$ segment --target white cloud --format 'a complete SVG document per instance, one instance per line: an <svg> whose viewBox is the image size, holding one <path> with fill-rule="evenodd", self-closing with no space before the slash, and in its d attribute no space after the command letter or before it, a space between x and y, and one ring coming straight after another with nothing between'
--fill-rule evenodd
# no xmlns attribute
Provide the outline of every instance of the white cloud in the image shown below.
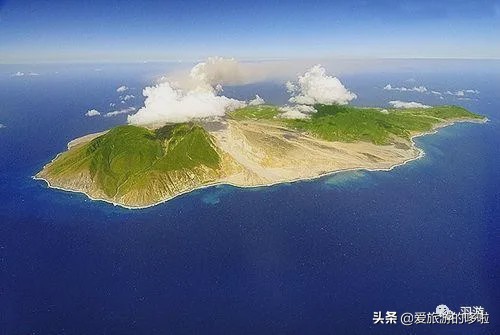
<svg viewBox="0 0 500 335"><path fill-rule="evenodd" d="M467 93L476 94L477 94L481 93L477 90L472 89L468 89L464 91Z"/></svg>
<svg viewBox="0 0 500 335"><path fill-rule="evenodd" d="M5 125L0 123L0 130L2 128L6 128L6 126Z"/></svg>
<svg viewBox="0 0 500 335"><path fill-rule="evenodd" d="M446 91L445 94L458 97L463 97L467 94L477 94L481 93L477 90L469 89L460 89L462 90L452 91Z"/></svg>
<svg viewBox="0 0 500 335"><path fill-rule="evenodd" d="M135 96L130 94L126 94L128 95L120 96L120 98L121 100L126 101L130 100L135 98Z"/></svg>
<svg viewBox="0 0 500 335"><path fill-rule="evenodd" d="M403 87L394 87L390 84L388 84L382 89L392 91L411 92L415 92L424 93L428 91L426 87L424 86L415 86L411 88Z"/></svg>
<svg viewBox="0 0 500 335"><path fill-rule="evenodd" d="M279 117L283 118L294 119L302 119L310 117L310 114L315 113L316 111L313 106L307 105L295 105L291 106L284 106L279 108L280 113Z"/></svg>
<svg viewBox="0 0 500 335"><path fill-rule="evenodd" d="M294 93L297 89L297 87L293 82L289 81L287 81L285 85L287 90L290 94Z"/></svg>
<svg viewBox="0 0 500 335"><path fill-rule="evenodd" d="M104 115L104 117L111 117L123 114L127 114L132 112L136 110L136 108L134 107L129 107L120 110L112 111L114 112L109 112Z"/></svg>
<svg viewBox="0 0 500 335"><path fill-rule="evenodd" d="M15 77L32 76L39 76L39 73L33 72L21 72L19 71L11 75L11 77Z"/></svg>
<svg viewBox="0 0 500 335"><path fill-rule="evenodd" d="M435 90L430 90L423 86L415 86L411 88L405 87L394 87L390 84L388 84L382 89L392 91L409 92L430 93L437 96L441 99L443 95L449 95L457 97L463 97L469 94L477 94L481 93L477 90L469 89L462 89L455 91L451 91L449 90L442 92Z"/></svg>
<svg viewBox="0 0 500 335"><path fill-rule="evenodd" d="M427 92L427 88L423 86L417 86L419 87L414 87L408 90L417 92L422 93Z"/></svg>
<svg viewBox="0 0 500 335"><path fill-rule="evenodd" d="M144 89L143 94L146 98L143 106L134 114L127 117L130 124L152 125L170 122L185 122L191 119L217 117L223 116L228 111L245 106L245 102L219 95L222 91L222 85L227 84L234 85L248 83L264 78L264 71L251 71L260 68L246 64L242 65L233 59L214 57L194 66L187 75L182 76L178 74L170 77L168 81L164 78L159 84ZM326 75L325 69L317 64L303 75L299 76L297 84L288 83L287 88L294 91L289 101L298 105L284 107L282 117L297 117L302 118L315 111L310 105L317 103L332 104L332 103L345 104L357 96L348 91L337 78ZM249 103L253 105L265 103L261 97L257 96Z"/></svg>
<svg viewBox="0 0 500 335"><path fill-rule="evenodd" d="M250 100L248 103L248 105L252 105L252 106L265 104L265 102L263 98L262 98L258 95L256 95L254 99Z"/></svg>
<svg viewBox="0 0 500 335"><path fill-rule="evenodd" d="M274 78L281 78L293 69L292 63L268 62L240 63L232 58L212 57L194 66L188 73L175 73L166 78L161 78L157 85L145 88L142 93L146 98L143 106L134 114L127 117L130 124L156 125L168 122L183 122L198 118L221 117L228 111L244 106L245 102L229 98L222 95L224 85L238 85L247 84ZM337 78L325 75L325 70L319 66L315 66L299 78L296 94L291 97L290 101L297 104L332 103L344 104L356 97L356 95L346 90Z"/></svg>
<svg viewBox="0 0 500 335"><path fill-rule="evenodd" d="M396 108L402 108L406 109L411 108L431 108L431 106L425 105L421 103L417 102L407 102L396 100L394 101L389 101L389 104Z"/></svg>
<svg viewBox="0 0 500 335"><path fill-rule="evenodd" d="M135 114L128 116L128 122L132 124L147 125L152 125L170 122L184 122L194 119L224 116L226 112L245 106L245 102L219 95L223 84L235 84L247 81L246 70L235 60L215 57L194 66L187 75L182 76L178 74L172 80L162 82L154 86L147 87L143 90L143 94L146 98L143 106Z"/></svg>
<svg viewBox="0 0 500 335"><path fill-rule="evenodd" d="M114 103L109 103L110 108L111 107L115 107L117 105Z"/></svg>
<svg viewBox="0 0 500 335"><path fill-rule="evenodd" d="M127 86L123 85L119 87L116 89L116 92L121 92L119 93L127 91L129 88Z"/></svg>
<svg viewBox="0 0 500 335"><path fill-rule="evenodd" d="M88 110L85 114L85 116L90 117L99 116L101 113L95 109L90 109L92 110Z"/></svg>
<svg viewBox="0 0 500 335"><path fill-rule="evenodd" d="M172 83L166 82L154 86L143 89L143 95L146 97L144 105L137 113L128 117L128 122L132 124L154 124L172 122L185 122L192 119L222 116L228 111L236 109L245 106L244 102L222 96L217 96L212 90L204 91L201 88L185 92L186 91L172 87Z"/></svg>
<svg viewBox="0 0 500 335"><path fill-rule="evenodd" d="M346 104L357 97L355 94L347 90L339 80L335 77L326 75L326 70L320 65L316 65L311 68L303 75L298 77L298 81L296 84L292 83L287 83L287 88L292 95L292 97L288 100L293 103L310 105L318 103L325 104Z"/></svg>

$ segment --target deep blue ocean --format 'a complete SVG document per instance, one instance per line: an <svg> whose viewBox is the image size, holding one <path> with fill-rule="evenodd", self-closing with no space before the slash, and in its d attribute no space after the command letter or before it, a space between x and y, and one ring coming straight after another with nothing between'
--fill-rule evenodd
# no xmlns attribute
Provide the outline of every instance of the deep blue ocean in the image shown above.
<svg viewBox="0 0 500 335"><path fill-rule="evenodd" d="M160 205L142 210L129 210L88 199L83 195L48 189L44 183L30 178L72 139L126 122L126 116L86 118L83 114L92 107L104 112L114 109L109 104L140 107L143 101L140 90L176 64L0 66L0 123L6 126L0 129L0 334L434 334L498 334L500 327L500 63L480 61L446 66L416 62L395 68L387 67L341 74L344 85L359 95L354 104L387 106L389 100L419 101L430 104L459 104L491 119L487 124L458 124L417 140L426 153L425 157L388 172L358 172L341 173L314 180L253 189L218 186L192 192ZM373 325L374 311L433 312L440 303L457 312L461 306L483 306L490 315L490 325ZM246 99L257 93L269 102L284 103L287 95L281 82L269 82L225 89L225 94ZM390 83L394 86L422 85L439 91L467 89L480 90L468 100L446 94L443 100L429 93L385 91L381 88ZM116 88L126 84L137 98L121 105ZM16 71L37 72L38 76L11 77Z"/></svg>

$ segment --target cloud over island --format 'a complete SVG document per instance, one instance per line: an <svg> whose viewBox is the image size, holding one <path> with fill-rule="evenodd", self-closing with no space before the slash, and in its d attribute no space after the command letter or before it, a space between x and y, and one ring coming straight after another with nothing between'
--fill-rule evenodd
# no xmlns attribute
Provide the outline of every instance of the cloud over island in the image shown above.
<svg viewBox="0 0 500 335"><path fill-rule="evenodd" d="M285 85L288 91L291 95L289 101L292 105L280 107L280 111L284 112L279 117L288 118L296 118L300 119L307 118L316 111L312 105L317 104L335 104L344 105L357 98L356 94L348 91L338 78L330 76L326 74L326 69L320 65L315 65L303 74L298 76L297 82L288 81Z"/></svg>
<svg viewBox="0 0 500 335"><path fill-rule="evenodd" d="M250 71L256 67L240 63L233 59L214 57L204 62L197 64L187 73L174 75L153 86L147 87L143 90L143 94L146 98L143 106L134 114L128 116L128 123L137 125L160 124L170 122L185 122L193 119L221 117L230 111L249 105L257 105L265 103L263 99L257 95L254 99L247 102L223 96L223 85L230 85L247 84L259 81L268 76L262 71ZM282 117L290 117L303 118L314 112L313 104L346 104L358 96L345 88L338 78L327 75L325 68L320 65L312 67L302 75L299 75L296 82L289 82L285 85L291 95L289 101L292 105L281 108Z"/></svg>
<svg viewBox="0 0 500 335"><path fill-rule="evenodd" d="M315 108L309 105L295 105L291 106L283 106L278 109L283 113L279 116L282 118L297 119L303 119L308 118L311 114L316 112Z"/></svg>
<svg viewBox="0 0 500 335"><path fill-rule="evenodd" d="M248 105L253 106L265 104L265 102L263 98L262 98L258 95L256 95L254 99L250 100L248 103Z"/></svg>
<svg viewBox="0 0 500 335"><path fill-rule="evenodd" d="M326 74L326 69L320 65L316 65L311 68L303 75L298 77L297 83L289 82L286 85L287 89L293 96L288 100L292 103L311 105L318 103L323 104L346 104L357 97L356 95L345 88L338 78L330 76Z"/></svg>

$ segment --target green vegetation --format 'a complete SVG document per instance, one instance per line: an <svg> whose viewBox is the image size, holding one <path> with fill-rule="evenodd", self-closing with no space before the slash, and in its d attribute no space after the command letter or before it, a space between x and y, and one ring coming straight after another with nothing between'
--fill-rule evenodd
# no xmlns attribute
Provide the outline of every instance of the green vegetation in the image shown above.
<svg viewBox="0 0 500 335"><path fill-rule="evenodd" d="M219 166L220 159L219 155L215 149L209 134L200 126L196 126L192 124L180 124L176 125L169 125L157 130L156 135L160 138L164 140L164 145L166 151L162 158L155 163L155 169L162 171L168 171L184 169L191 169L197 166L202 165L215 169ZM168 135L164 137L165 130L168 129Z"/></svg>
<svg viewBox="0 0 500 335"><path fill-rule="evenodd" d="M230 159L235 159L229 151L223 160L210 134L200 125L193 123L170 124L155 130L129 125L116 127L105 134L73 147L45 166L39 175L56 185L71 189L83 190L95 197L107 199L126 204L145 205L157 202L201 185L212 183L237 170ZM282 129L296 130L329 141L365 141L377 144L390 144L409 138L414 134L430 130L438 124L459 119L482 119L482 117L457 106L442 106L429 108L401 109L387 109L332 105L315 105L316 112L306 119L281 119L279 107L264 105L245 107L229 113L229 118L234 122L250 123L252 138L250 148L246 145L238 150L252 151L255 144L257 151L263 142L274 149L267 159L275 159L279 162L281 158L286 157L294 146L286 140L289 134L292 138L300 138L300 134L293 134ZM246 138L243 133L242 140Z"/></svg>
<svg viewBox="0 0 500 335"><path fill-rule="evenodd" d="M433 126L446 120L465 118L482 118L481 116L474 114L461 107L455 106L443 106L428 108L402 109L389 109L384 114L380 109L372 108L362 108L350 106L328 105L315 105L316 113L312 114L310 119L302 119L284 120L288 127L305 131L326 140L351 142L356 141L368 141L377 144L389 144L396 136L408 139L413 133L431 130Z"/></svg>
<svg viewBox="0 0 500 335"><path fill-rule="evenodd" d="M230 113L229 112L230 117L236 120L256 120L273 119L279 115L279 111L277 106L265 105L260 105L256 106L249 106L242 108L236 110Z"/></svg>
<svg viewBox="0 0 500 335"><path fill-rule="evenodd" d="M151 176L155 173L165 173L182 170L186 171L201 166L205 166L212 169L218 169L220 158L210 136L201 126L190 123L168 125L155 131L129 125L116 127L105 134L80 147L71 150L61 155L49 166L51 175L75 174L79 171L88 170L95 181L105 194L111 197L125 192L121 189L122 185L127 191L136 186L131 180L144 183L147 181L147 176Z"/></svg>
<svg viewBox="0 0 500 335"><path fill-rule="evenodd" d="M461 107L455 106L441 106L429 108L397 109L389 109L383 112L378 108L363 108L345 105L314 105L317 112L312 114L309 119L280 119L278 107L271 106L254 106L242 108L231 113L231 117L237 120L271 120L282 124L290 128L305 132L328 141L342 141L347 142L366 141L378 144L389 144L397 137L408 139L413 133L431 130L433 126L447 120L466 118L474 118L481 119L482 116L472 113Z"/></svg>

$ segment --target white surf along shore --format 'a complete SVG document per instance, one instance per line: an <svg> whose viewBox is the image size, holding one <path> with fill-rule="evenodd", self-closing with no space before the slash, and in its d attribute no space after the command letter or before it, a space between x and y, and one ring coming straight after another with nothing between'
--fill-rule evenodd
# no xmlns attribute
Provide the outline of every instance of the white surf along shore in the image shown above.
<svg viewBox="0 0 500 335"><path fill-rule="evenodd" d="M457 119L438 124L431 131L413 134L409 141L400 142L390 145L377 145L365 142L348 143L342 142L327 142L279 127L250 121L244 122L225 121L214 129L207 128L225 157L231 161L232 170L223 177L213 181L185 189L156 201L145 204L126 204L101 196L97 196L78 188L54 183L42 175L43 169L32 178L44 181L49 188L85 194L91 200L102 201L129 209L142 209L155 206L192 191L218 185L229 185L240 188L255 187L265 187L283 183L291 183L306 180L310 180L341 172L358 170L375 171L388 171L424 156L424 151L416 145L414 138L437 132L441 128L461 122L486 123L488 118L480 119ZM106 131L83 136L68 142L68 150L77 146L82 145L106 133ZM266 140L261 140L264 133ZM276 146L285 150L277 150ZM52 161L57 160L59 154Z"/></svg>

